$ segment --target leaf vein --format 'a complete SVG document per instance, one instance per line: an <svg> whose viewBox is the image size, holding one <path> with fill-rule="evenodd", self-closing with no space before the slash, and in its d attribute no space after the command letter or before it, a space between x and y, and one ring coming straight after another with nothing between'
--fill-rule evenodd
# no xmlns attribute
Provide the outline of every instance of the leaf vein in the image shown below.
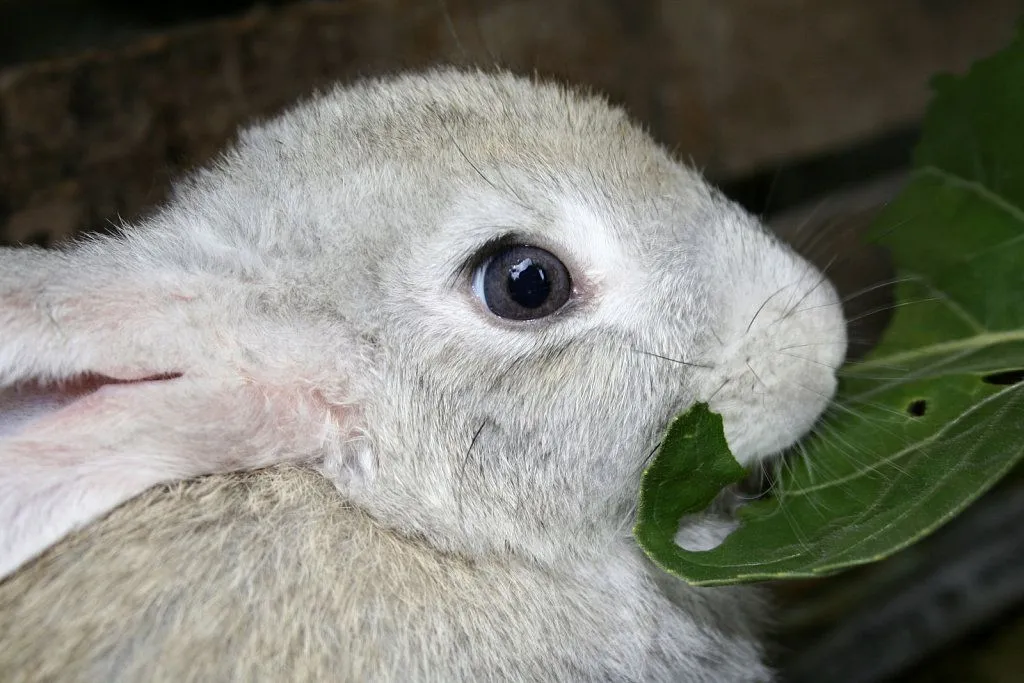
<svg viewBox="0 0 1024 683"><path fill-rule="evenodd" d="M1014 204L976 180L968 179L933 165L927 165L918 169L918 173L935 176L943 182L951 186L966 190L975 194L991 204L1007 213L1024 227L1024 210Z"/></svg>
<svg viewBox="0 0 1024 683"><path fill-rule="evenodd" d="M1010 343L1024 340L1024 329L999 332L991 332L920 347L909 351L899 352L859 362L851 374L860 372L862 369L900 363L942 353L975 350L1004 343Z"/></svg>
<svg viewBox="0 0 1024 683"><path fill-rule="evenodd" d="M786 490L786 495L795 497L809 494L815 491L826 489L860 478L887 465L891 464L909 454L919 450L942 437L949 431L960 423L964 416L979 409L986 404L1003 396L1009 392L1020 390L1022 385L1012 385L990 395L972 405L970 409L966 411L926 438L916 442L869 466L845 476L830 480L821 484L800 488Z"/></svg>

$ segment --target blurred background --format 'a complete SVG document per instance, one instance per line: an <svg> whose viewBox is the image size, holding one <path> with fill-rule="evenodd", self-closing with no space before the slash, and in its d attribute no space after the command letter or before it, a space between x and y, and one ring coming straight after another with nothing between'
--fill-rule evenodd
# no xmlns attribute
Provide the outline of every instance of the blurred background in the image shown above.
<svg viewBox="0 0 1024 683"><path fill-rule="evenodd" d="M174 177L210 159L245 122L261 119L330 82L444 62L506 68L595 87L626 107L658 138L819 264L835 261L830 271L842 293L853 293L892 276L884 254L860 245L857 237L903 182L934 73L957 72L1008 43L1024 11L1024 0L281 0L183 0L145 3L128 0L0 0L0 243L54 245L79 232L108 230L114 221L134 219L159 205ZM958 682L1010 683L1024 680L1024 538L1016 527L1024 515L1024 477L1012 477L942 531L889 560L835 577L773 585L781 614L771 652L787 683ZM848 302L853 355L868 351L886 320L889 293L882 288Z"/></svg>

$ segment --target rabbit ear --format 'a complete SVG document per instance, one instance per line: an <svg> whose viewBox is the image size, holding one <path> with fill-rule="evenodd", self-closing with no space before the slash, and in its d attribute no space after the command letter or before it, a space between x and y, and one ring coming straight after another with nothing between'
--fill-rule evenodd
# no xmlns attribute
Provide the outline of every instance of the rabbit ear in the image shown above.
<svg viewBox="0 0 1024 683"><path fill-rule="evenodd" d="M72 253L0 249L0 578L68 534L153 485L196 476L315 459L328 443L339 443L346 416L327 404L311 383L296 375L294 381L267 380L231 359L232 330L216 329L218 309L225 301L210 301L211 283L167 272L138 272L110 263L90 263Z"/></svg>

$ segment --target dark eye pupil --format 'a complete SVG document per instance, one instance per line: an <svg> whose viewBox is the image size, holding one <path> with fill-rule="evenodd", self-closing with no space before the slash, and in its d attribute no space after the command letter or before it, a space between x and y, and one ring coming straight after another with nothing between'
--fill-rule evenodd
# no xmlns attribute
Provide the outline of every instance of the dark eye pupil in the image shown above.
<svg viewBox="0 0 1024 683"><path fill-rule="evenodd" d="M526 258L510 267L508 274L508 291L511 299L523 307L533 309L538 308L546 302L551 292L551 286L543 269L530 258Z"/></svg>
<svg viewBox="0 0 1024 683"><path fill-rule="evenodd" d="M564 264L553 253L526 244L508 247L489 257L476 271L474 278L478 277L479 294L490 311L499 317L512 320L532 320L548 316L561 308L569 299L572 292L572 280Z"/></svg>

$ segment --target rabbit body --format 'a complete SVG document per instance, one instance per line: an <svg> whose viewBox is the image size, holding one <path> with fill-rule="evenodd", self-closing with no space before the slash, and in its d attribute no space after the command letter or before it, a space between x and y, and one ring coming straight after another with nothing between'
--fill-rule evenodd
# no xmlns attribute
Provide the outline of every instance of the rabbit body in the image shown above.
<svg viewBox="0 0 1024 683"><path fill-rule="evenodd" d="M54 252L0 249L0 501L0 633L5 633L0 668L18 680L582 680L769 681L758 641L764 601L749 587L697 589L664 575L643 556L630 536L641 473L673 416L702 400L721 415L736 459L752 465L786 447L811 428L832 394L845 350L845 329L836 293L822 276L600 98L512 76L440 70L339 87L247 132L217 163L180 184L169 204L140 224ZM541 290L489 290L495 257L528 252L497 283L545 263ZM497 298L563 291L565 302L548 314ZM678 540L703 545L725 527L711 518L685 523Z"/></svg>
<svg viewBox="0 0 1024 683"><path fill-rule="evenodd" d="M291 468L207 478L144 494L0 586L0 666L7 681L542 681L601 680L762 681L770 678L760 661L759 633L761 602L752 588L692 589L662 575L642 558L628 537L559 568L543 568L514 557L470 558L440 553L421 541L390 531L342 501L326 479L308 470Z"/></svg>

